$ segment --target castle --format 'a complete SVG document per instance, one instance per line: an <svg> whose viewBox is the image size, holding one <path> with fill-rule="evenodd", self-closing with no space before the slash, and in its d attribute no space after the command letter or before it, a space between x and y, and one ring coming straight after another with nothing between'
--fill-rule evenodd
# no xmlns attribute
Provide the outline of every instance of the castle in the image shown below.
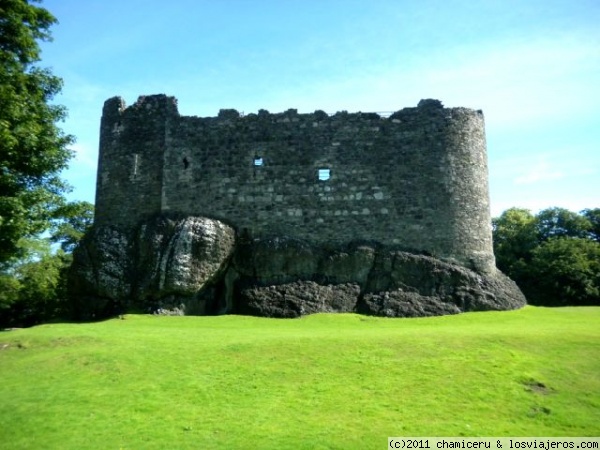
<svg viewBox="0 0 600 450"><path fill-rule="evenodd" d="M266 111L245 115L229 109L207 118L180 116L173 96L142 96L130 108L118 97L105 101L101 124L95 224L75 251L69 285L75 316L84 319L107 317L124 311L196 315L234 313L274 317L295 317L318 312L350 312L391 317L454 314L466 311L504 310L522 307L526 300L514 282L495 269L489 208L485 135L483 112L464 108L444 108L438 100L423 100L414 108L405 108L385 117L372 113L299 113L292 109L275 115Z"/></svg>
<svg viewBox="0 0 600 450"><path fill-rule="evenodd" d="M150 217L161 215L210 217L231 225L238 234L258 238L284 235L320 245L333 245L355 241L374 242L456 263L482 274L493 274L495 270L490 220L485 132L482 112L464 108L444 108L438 100L422 100L417 107L401 109L386 118L374 113L338 113L329 115L322 111L301 115L294 109L276 115L263 110L255 114L242 115L234 110L221 110L217 117L192 117L179 115L175 98L163 95L141 96L136 103L128 107L120 97L110 98L104 105L101 126L95 224L131 228Z"/></svg>

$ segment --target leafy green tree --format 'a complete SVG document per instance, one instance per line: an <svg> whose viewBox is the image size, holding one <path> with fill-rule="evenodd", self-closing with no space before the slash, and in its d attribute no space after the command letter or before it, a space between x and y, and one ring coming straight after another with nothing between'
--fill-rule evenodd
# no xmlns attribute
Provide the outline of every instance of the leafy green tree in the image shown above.
<svg viewBox="0 0 600 450"><path fill-rule="evenodd" d="M21 284L19 280L12 273L0 273L0 328L4 327L9 325L10 321L8 320L11 315L11 308L19 299L19 295Z"/></svg>
<svg viewBox="0 0 600 450"><path fill-rule="evenodd" d="M54 219L52 234L49 238L41 238L21 239L20 243L22 256L18 259L13 259L0 274L0 327L29 326L59 318L66 318L69 314L66 288L68 272L72 259L71 252L90 226L93 218L93 205L87 202L72 202L64 205L55 212L61 216ZM52 244L60 243L61 249L54 251Z"/></svg>
<svg viewBox="0 0 600 450"><path fill-rule="evenodd" d="M540 211L536 216L536 223L540 242L557 237L572 237L585 238L589 237L592 225L589 219L583 215L581 215L563 208L554 207Z"/></svg>
<svg viewBox="0 0 600 450"><path fill-rule="evenodd" d="M584 210L581 215L562 208L548 208L533 216L527 209L511 208L493 220L493 239L498 268L512 278L520 287L530 303L549 306L566 305L600 304L600 299L598 295L600 272L600 244L597 239L597 229L599 210Z"/></svg>
<svg viewBox="0 0 600 450"><path fill-rule="evenodd" d="M19 298L12 306L12 321L21 326L31 326L39 323L46 322L63 315L65 305L62 273L70 258L61 251L57 253L45 255L42 259L27 263L19 267L16 274L20 283Z"/></svg>
<svg viewBox="0 0 600 450"><path fill-rule="evenodd" d="M530 289L528 299L533 304L558 306L569 305L600 305L600 243L587 239L563 237L548 239L534 250L530 268L530 276L535 289Z"/></svg>
<svg viewBox="0 0 600 450"><path fill-rule="evenodd" d="M63 107L50 103L62 87L62 79L52 75L51 71L34 65L40 60L40 49L37 41L51 41L49 29L57 20L45 9L37 6L26 0L0 0L0 262L2 266L23 255L24 249L20 243L23 238L34 236L48 229L58 207L64 204L64 194L69 188L59 177L60 171L65 168L72 155L68 147L73 141L72 137L64 134L56 125L67 115Z"/></svg>
<svg viewBox="0 0 600 450"><path fill-rule="evenodd" d="M585 209L580 213L589 220L591 226L590 229L590 237L597 242L600 242L600 208L596 208L592 209Z"/></svg>
<svg viewBox="0 0 600 450"><path fill-rule="evenodd" d="M536 219L529 210L520 208L511 208L503 212L501 216L492 220L494 251L498 268L510 276L514 277L516 271L520 269L523 265L530 261L532 251L539 243L538 233L536 225Z"/></svg>
<svg viewBox="0 0 600 450"><path fill-rule="evenodd" d="M24 246L27 256L12 263L11 268L0 273L0 327L29 326L66 316L68 304L66 294L66 286L67 272L72 260L72 255L61 250L53 252L50 240L39 238L24 241Z"/></svg>
<svg viewBox="0 0 600 450"><path fill-rule="evenodd" d="M94 211L94 205L88 202L83 201L68 203L56 210L55 215L57 218L52 226L51 242L56 243L60 243L62 250L67 253L71 253L77 244L93 223Z"/></svg>

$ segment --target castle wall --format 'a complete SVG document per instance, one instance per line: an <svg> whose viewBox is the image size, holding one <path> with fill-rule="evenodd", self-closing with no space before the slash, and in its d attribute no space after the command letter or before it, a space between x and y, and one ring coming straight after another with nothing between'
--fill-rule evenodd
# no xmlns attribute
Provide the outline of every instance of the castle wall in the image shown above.
<svg viewBox="0 0 600 450"><path fill-rule="evenodd" d="M123 99L117 97L107 100L104 105L100 132L100 146L96 194L96 205L95 224L129 226L135 225L144 217L160 212L167 118L178 115L175 100L162 95L158 96L141 97L137 103L126 109Z"/></svg>
<svg viewBox="0 0 600 450"><path fill-rule="evenodd" d="M375 114L322 113L298 114L294 109L278 115L263 111L243 117L233 110L222 110L218 118L179 117L173 98L154 96L143 98L129 109L117 104L119 113L115 115L115 98L107 101L103 118L97 201L97 221L131 226L145 216L158 213L207 216L221 220L254 237L286 235L318 243L338 244L356 240L375 241L456 261L483 272L494 271L488 196L486 155L483 116L478 112L462 108L445 109L435 100L422 101L417 108L406 108L385 119ZM319 179L319 170L330 172L327 180ZM121 132L114 124L120 121Z"/></svg>

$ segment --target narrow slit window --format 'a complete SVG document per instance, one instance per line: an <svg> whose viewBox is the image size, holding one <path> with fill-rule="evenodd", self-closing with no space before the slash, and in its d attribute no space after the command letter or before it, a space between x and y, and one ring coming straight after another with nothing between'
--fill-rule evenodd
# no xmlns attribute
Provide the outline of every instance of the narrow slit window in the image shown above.
<svg viewBox="0 0 600 450"><path fill-rule="evenodd" d="M262 157L255 156L253 163L254 166L257 167L263 166L264 162Z"/></svg>
<svg viewBox="0 0 600 450"><path fill-rule="evenodd" d="M330 179L331 174L331 170L328 168L320 168L322 169L318 169L318 179L321 181L326 181Z"/></svg>
<svg viewBox="0 0 600 450"><path fill-rule="evenodd" d="M133 178L137 178L138 173L139 159L139 155L134 153L133 175Z"/></svg>
<svg viewBox="0 0 600 450"><path fill-rule="evenodd" d="M190 163L187 157L184 157L182 161L183 163L184 169L188 169L188 168L190 164Z"/></svg>

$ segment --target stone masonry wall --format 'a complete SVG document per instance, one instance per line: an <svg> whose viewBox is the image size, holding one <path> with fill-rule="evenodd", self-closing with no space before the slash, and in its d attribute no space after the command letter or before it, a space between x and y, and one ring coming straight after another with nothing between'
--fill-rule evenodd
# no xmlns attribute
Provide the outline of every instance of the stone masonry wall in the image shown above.
<svg viewBox="0 0 600 450"><path fill-rule="evenodd" d="M95 223L132 226L137 224L143 218L160 212L167 117L178 116L176 105L173 101L167 101L166 96L141 97L137 103L127 109L123 100L117 97L107 100L104 105L100 131L100 147L96 193L96 216Z"/></svg>
<svg viewBox="0 0 600 450"><path fill-rule="evenodd" d="M96 223L132 227L148 216L161 213L204 216L221 220L233 226L238 232L252 237L289 236L315 243L332 245L354 241L373 241L411 251L423 252L488 273L494 272L488 193L486 147L482 112L463 108L443 108L439 101L422 100L417 108L405 108L387 118L371 113L340 113L330 116L320 111L310 114L298 114L294 109L275 115L265 111L241 117L235 110L222 110L217 118L181 117L177 112L175 98L149 95L127 109L119 98L106 101L102 121ZM319 172L330 177L320 180Z"/></svg>

